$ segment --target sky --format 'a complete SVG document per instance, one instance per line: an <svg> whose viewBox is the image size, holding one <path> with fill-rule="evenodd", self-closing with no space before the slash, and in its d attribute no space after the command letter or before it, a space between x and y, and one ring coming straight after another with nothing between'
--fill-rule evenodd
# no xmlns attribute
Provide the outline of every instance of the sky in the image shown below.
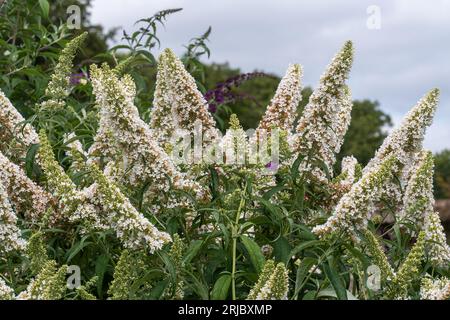
<svg viewBox="0 0 450 320"><path fill-rule="evenodd" d="M136 29L134 22L141 18L150 17L157 11L170 8L182 8L184 10L169 16L165 26L158 31L162 49L171 48L178 54L185 52L183 47L191 38L201 35L210 25L212 29L210 40L211 57L207 62L228 63L233 67L239 67L244 73L258 70L282 76L290 63L301 63L304 69L303 85L316 86L321 75L332 58L346 40L353 40L355 48L355 60L348 84L351 88L354 99L369 99L379 101L381 109L392 116L395 125L399 125L403 117L427 91L435 87L441 88L441 99L433 125L428 129L424 147L436 152L450 147L450 0L369 0L158 0L94 0L91 19L93 23L101 24L107 29L120 26L130 33Z"/></svg>

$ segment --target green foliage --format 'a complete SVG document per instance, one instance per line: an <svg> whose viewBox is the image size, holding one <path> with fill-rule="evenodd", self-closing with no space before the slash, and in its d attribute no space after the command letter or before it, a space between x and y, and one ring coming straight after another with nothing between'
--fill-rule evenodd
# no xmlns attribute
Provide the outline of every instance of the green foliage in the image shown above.
<svg viewBox="0 0 450 320"><path fill-rule="evenodd" d="M435 163L435 173L434 177L435 193L435 197L438 199L450 199L450 150L444 150L439 152L434 155Z"/></svg>

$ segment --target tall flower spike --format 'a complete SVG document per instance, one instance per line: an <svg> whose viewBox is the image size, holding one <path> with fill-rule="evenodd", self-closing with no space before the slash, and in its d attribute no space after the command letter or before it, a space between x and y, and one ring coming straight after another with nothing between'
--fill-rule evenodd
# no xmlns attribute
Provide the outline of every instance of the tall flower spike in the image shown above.
<svg viewBox="0 0 450 320"><path fill-rule="evenodd" d="M17 297L18 300L59 300L63 298L66 291L67 283L66 279L67 271L67 266L64 265L58 269L56 261L52 260L48 260L44 265L38 275L29 284L26 290L20 293Z"/></svg>
<svg viewBox="0 0 450 320"><path fill-rule="evenodd" d="M111 297L112 300L124 300L130 298L130 287L133 283L139 276L140 271L146 267L139 252L137 253L131 253L127 250L123 250L118 261L114 270L113 280L112 281L109 288L108 293Z"/></svg>
<svg viewBox="0 0 450 320"><path fill-rule="evenodd" d="M289 285L288 271L283 263L279 263L275 266L274 260L268 260L265 265L257 282L255 286L250 292L246 300L287 300L287 296Z"/></svg>
<svg viewBox="0 0 450 320"><path fill-rule="evenodd" d="M450 298L450 280L446 278L439 279L435 280L428 278L423 278L421 283L420 294L421 299L426 300L446 300Z"/></svg>
<svg viewBox="0 0 450 320"><path fill-rule="evenodd" d="M5 189L9 196L10 201L14 206L16 211L24 214L27 219L31 222L35 222L41 218L46 210L50 206L51 196L39 186L26 176L25 172L18 166L13 163L0 152L0 168L3 168L0 172L0 183L3 183Z"/></svg>
<svg viewBox="0 0 450 320"><path fill-rule="evenodd" d="M154 108L151 115L151 127L158 137L157 140L161 142L168 142L173 133L173 129L181 129L193 134L197 125L201 125L201 129L204 136L203 141L206 146L217 138L219 133L215 126L215 122L209 111L207 102L201 93L197 88L195 80L186 70L183 64L173 52L169 49L165 49L160 58L160 65L158 68L158 80L155 96Z"/></svg>
<svg viewBox="0 0 450 320"><path fill-rule="evenodd" d="M391 283L387 295L391 299L404 299L408 298L408 289L413 281L416 279L420 272L419 268L421 264L424 257L425 249L425 236L424 232L420 232L416 242L407 256L405 260L400 267L397 273Z"/></svg>
<svg viewBox="0 0 450 320"><path fill-rule="evenodd" d="M117 75L106 66L101 69L93 65L91 69L92 82L98 105L101 106L101 126L99 130L102 146L93 148L99 153L111 156L115 162L112 166L120 173L110 177L116 180L123 179L126 184L132 187L150 183L150 188L147 194L153 193L161 195L169 190L170 186L167 177L171 179L174 188L194 193L198 199L206 199L208 195L205 189L197 183L186 178L182 173L178 171L173 162L160 146L156 143L148 126L139 116L138 111L131 98L133 94L127 91L128 86L118 79ZM96 136L94 144L99 141ZM127 170L127 175L123 174Z"/></svg>
<svg viewBox="0 0 450 320"><path fill-rule="evenodd" d="M425 236L427 242L426 247L428 255L432 263L437 266L448 269L450 265L450 246L447 244L445 232L438 213L434 211L430 211L432 212L428 212L425 218L424 228Z"/></svg>
<svg viewBox="0 0 450 320"><path fill-rule="evenodd" d="M328 172L332 175L332 167L335 161L335 151L340 149L342 143L342 139L348 127L348 112L351 111L351 99L349 89L344 85L350 71L353 60L353 47L352 42L348 41L337 55L333 59L326 72L322 75L319 87L313 92L296 129L296 133L293 139L293 146L294 154L301 154L307 157L313 149L315 159L323 162L327 168ZM326 181L326 176L322 169L310 163L312 159L308 161L303 161L300 170L312 172L315 177L322 181ZM306 163L310 164L306 168Z"/></svg>
<svg viewBox="0 0 450 320"><path fill-rule="evenodd" d="M0 151L13 158L16 162L21 158L25 158L27 150L32 144L37 144L39 141L38 136L32 125L28 123L24 124L25 120L22 116L11 103L1 90L0 91Z"/></svg>
<svg viewBox="0 0 450 320"><path fill-rule="evenodd" d="M393 173L396 169L398 161L392 156L383 161L380 165L365 173L361 179L353 185L349 192L343 196L337 205L332 216L327 221L325 224L314 227L312 231L318 235L322 235L338 231L343 231L348 233L354 235L356 231L365 229L368 221L370 212L373 202L378 200L382 193L385 184L391 180Z"/></svg>
<svg viewBox="0 0 450 320"><path fill-rule="evenodd" d="M237 117L234 113L230 117L230 126L220 143L222 152L225 156L225 161L227 165L245 165L248 147L247 135L241 126Z"/></svg>
<svg viewBox="0 0 450 320"><path fill-rule="evenodd" d="M434 166L432 153L428 151L422 151L417 157L416 162L411 171L412 173L408 181L403 200L403 207L400 212L398 220L401 222L416 225L421 229L425 231L425 237L427 241L426 249L433 264L443 267L448 267L450 260L450 247L447 243L445 233L438 213L434 211L433 182L433 170Z"/></svg>
<svg viewBox="0 0 450 320"><path fill-rule="evenodd" d="M422 151L415 157L417 159L412 167L411 173L412 173L407 183L403 199L403 206L398 218L399 222L404 223L409 223L420 226L423 226L425 216L430 213L434 212L433 181L433 172L434 166L432 153L428 151Z"/></svg>
<svg viewBox="0 0 450 320"><path fill-rule="evenodd" d="M20 251L25 249L26 243L21 237L21 232L17 225L17 217L12 208L8 200L8 196L1 182L0 183L0 253L7 253L16 250Z"/></svg>
<svg viewBox="0 0 450 320"><path fill-rule="evenodd" d="M263 130L270 131L273 127L290 132L296 115L298 105L302 98L301 93L302 85L301 81L303 74L302 66L298 64L294 64L289 66L285 75L279 84L277 90L268 107L264 116L259 124L257 130Z"/></svg>
<svg viewBox="0 0 450 320"><path fill-rule="evenodd" d="M42 169L47 179L47 186L52 195L58 199L59 208L64 218L70 220L73 214L77 209L77 208L83 200L81 193L77 190L76 186L70 178L64 171L63 169L55 159L52 148L44 131L41 131L39 135L41 143L38 153L38 162Z"/></svg>
<svg viewBox="0 0 450 320"><path fill-rule="evenodd" d="M420 100L412 110L405 117L401 125L390 134L384 141L382 145L377 151L374 157L363 170L368 171L389 155L394 154L404 166L411 166L415 155L422 150L422 144L427 127L431 125L438 102L439 94L439 89L433 89Z"/></svg>
<svg viewBox="0 0 450 320"><path fill-rule="evenodd" d="M46 90L45 94L48 99L41 104L41 108L56 109L64 107L63 99L67 97L70 91L70 77L73 65L73 61L78 50L87 37L88 33L84 31L84 33L71 40L62 51L60 55L56 66Z"/></svg>
<svg viewBox="0 0 450 320"><path fill-rule="evenodd" d="M128 199L122 193L119 188L106 177L98 168L95 164L90 166L92 175L97 187L96 198L97 203L93 203L98 207L102 207L101 211L106 212L108 224L116 231L116 234L126 248L137 250L144 249L152 253L162 248L163 245L171 241L171 237L167 233L159 231L152 223L134 208Z"/></svg>

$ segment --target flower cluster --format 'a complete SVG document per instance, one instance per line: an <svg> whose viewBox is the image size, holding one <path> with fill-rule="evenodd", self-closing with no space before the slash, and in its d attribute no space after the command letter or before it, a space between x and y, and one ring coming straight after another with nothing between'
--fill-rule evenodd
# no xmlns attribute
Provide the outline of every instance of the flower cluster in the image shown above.
<svg viewBox="0 0 450 320"><path fill-rule="evenodd" d="M271 101L270 105L268 106L265 114L260 122L256 131L263 129L269 132L274 127L283 130L290 131L294 122L298 105L301 100L301 91L302 87L301 80L303 73L302 67L298 64L294 64L289 66L286 74L281 81L274 96Z"/></svg>
<svg viewBox="0 0 450 320"><path fill-rule="evenodd" d="M356 231L365 229L370 216L373 203L378 201L387 182L389 182L398 165L398 160L392 156L387 158L381 163L370 171L365 172L361 179L353 185L348 193L344 195L338 203L332 215L325 224L314 227L313 232L319 235L327 234L332 232L341 231L354 235Z"/></svg>
<svg viewBox="0 0 450 320"><path fill-rule="evenodd" d="M432 211L427 213L423 229L425 233L425 235L427 242L427 248L428 254L430 259L434 265L439 266L443 268L447 268L450 264L450 247L447 243L447 241L443 226L440 219L439 213Z"/></svg>
<svg viewBox="0 0 450 320"><path fill-rule="evenodd" d="M404 166L409 167L413 164L415 157L422 149L422 144L427 127L431 125L438 101L439 93L439 89L433 89L420 100L410 111L403 120L402 124L389 135L378 150L373 158L364 169L364 171L370 170L389 155L394 154Z"/></svg>
<svg viewBox="0 0 450 320"><path fill-rule="evenodd" d="M0 279L0 301L3 300L12 300L14 297L14 292L5 282L1 277Z"/></svg>
<svg viewBox="0 0 450 320"><path fill-rule="evenodd" d="M5 253L15 250L23 250L26 245L25 239L24 241L21 236L21 232L17 225L17 217L8 199L8 195L1 182L0 183L0 253L7 252Z"/></svg>
<svg viewBox="0 0 450 320"><path fill-rule="evenodd" d="M2 142L0 145L0 152L12 157L17 161L25 157L27 150L31 145L39 143L38 135L30 124L25 122L25 120L21 114L16 110L7 97L4 94L0 89L0 141Z"/></svg>
<svg viewBox="0 0 450 320"><path fill-rule="evenodd" d="M433 212L434 201L433 194L433 157L431 152L422 151L417 157L417 160L411 171L412 173L408 181L403 199L403 207L398 216L398 220L402 223L414 223L420 226L424 224L424 219L426 215Z"/></svg>
<svg viewBox="0 0 450 320"><path fill-rule="evenodd" d="M169 178L174 188L194 193L198 199L207 199L208 195L204 189L197 183L185 177L175 166L173 162L166 153L157 143L152 132L145 122L139 117L139 113L132 100L134 94L130 81L121 81L114 72L106 66L100 69L94 65L91 69L92 82L98 105L102 107L100 113L101 119L99 133L95 138L95 142L89 151L90 156L97 156L106 155L111 160L106 171L113 180L133 187L149 183L150 187L146 195L154 194L159 195L166 193L170 187Z"/></svg>
<svg viewBox="0 0 450 320"><path fill-rule="evenodd" d="M446 300L450 298L450 280L446 278L442 279L433 280L429 278L423 278L421 283L420 294L421 299L428 300Z"/></svg>
<svg viewBox="0 0 450 320"><path fill-rule="evenodd" d="M258 281L255 285L251 290L247 298L249 300L287 300L287 294L289 287L289 283L288 272L286 268L283 263L274 264L276 263L272 260L268 260L265 264L263 269L259 277Z"/></svg>
<svg viewBox="0 0 450 320"><path fill-rule="evenodd" d="M450 247L447 243L445 233L438 214L434 209L433 186L433 157L431 152L423 151L416 156L416 163L412 168L410 177L405 192L403 200L403 207L399 215L400 223L410 223L415 225L425 231L425 237L427 241L427 250L430 258L433 263L438 266L447 266L450 262Z"/></svg>
<svg viewBox="0 0 450 320"><path fill-rule="evenodd" d="M160 56L157 79L157 86L155 92L154 105L151 111L151 119L150 126L153 130L157 138L158 142L163 144L169 142L175 129L184 130L190 133L194 132L197 126L201 126L201 131L204 136L204 142L206 146L217 139L218 135L214 120L208 111L207 102L201 93L197 88L195 80L186 70L183 64L178 58L170 49L166 49Z"/></svg>
<svg viewBox="0 0 450 320"><path fill-rule="evenodd" d="M25 172L20 167L13 163L5 156L0 151L0 167L3 169L0 172L0 182L4 187L9 197L10 202L13 204L16 211L24 214L30 222L35 222L39 220L49 206L51 201L51 197L47 192L26 176Z"/></svg>
<svg viewBox="0 0 450 320"><path fill-rule="evenodd" d="M294 154L300 154L309 158L302 163L301 170L310 172L317 178L323 181L327 180L326 173L317 162L322 162L325 166L329 174L332 174L332 167L335 161L335 153L338 152L343 142L343 138L348 128L352 105L350 92L345 84L353 61L353 47L351 42L347 42L342 49L333 59L327 70L321 78L319 87L313 92L298 124L293 139L293 146ZM310 159L311 150L314 150L314 159Z"/></svg>
<svg viewBox="0 0 450 320"><path fill-rule="evenodd" d="M53 196L57 199L58 207L57 213L62 215L62 217L53 217L57 221L61 218L70 221L74 212L76 211L79 205L83 202L83 198L76 185L65 172L64 170L55 159L52 148L44 131L41 131L39 135L41 143L41 145L38 151L38 156L37 160L47 178L46 183L49 190Z"/></svg>
<svg viewBox="0 0 450 320"><path fill-rule="evenodd" d="M57 300L62 299L66 291L66 283L67 265L58 268L56 261L52 260L48 260L44 265L38 275L29 284L26 290L18 294L16 298L18 300Z"/></svg>
<svg viewBox="0 0 450 320"><path fill-rule="evenodd" d="M88 33L86 32L80 35L69 42L62 51L59 57L58 62L52 75L45 93L47 100L42 103L40 107L47 109L58 109L64 107L64 99L68 96L70 85L74 78L71 75L72 67L72 63L78 50L87 37Z"/></svg>
<svg viewBox="0 0 450 320"><path fill-rule="evenodd" d="M117 236L126 248L135 249L143 249L147 250L151 253L162 248L163 245L171 241L170 237L167 233L159 231L153 224L133 207L129 200L123 195L119 188L102 173L95 164L90 167L95 184L96 196L91 198L92 204L97 207L101 207L100 211L106 213L107 222L105 224L110 226L115 231Z"/></svg>
<svg viewBox="0 0 450 320"><path fill-rule="evenodd" d="M387 294L389 298L404 299L408 298L408 288L411 284L417 277L420 271L419 268L423 260L425 253L425 247L426 241L424 232L420 232L416 242L409 253L405 260L400 267L398 271L395 275L390 285L390 289Z"/></svg>

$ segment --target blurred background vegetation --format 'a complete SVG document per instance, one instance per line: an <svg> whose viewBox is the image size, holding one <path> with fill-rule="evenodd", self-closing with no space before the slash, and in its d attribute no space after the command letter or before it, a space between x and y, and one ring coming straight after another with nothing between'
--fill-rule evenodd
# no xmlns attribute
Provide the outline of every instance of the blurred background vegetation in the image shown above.
<svg viewBox="0 0 450 320"><path fill-rule="evenodd" d="M58 1L36 0L0 0L0 87L24 116L31 119L34 114L34 107L43 95L51 70L54 66L59 52L66 42L75 35L85 31L90 33L83 50L78 54L74 73L88 78L87 64L106 62L114 64L131 55L134 57L127 71L135 78L138 87L137 104L144 119L148 120L149 111L151 107L156 77L156 64L153 52L160 44L163 48L165 43L157 37L157 28L167 21L170 14L176 14L177 10L169 11L142 21L137 33L123 36L127 44L111 48L110 43L119 40L121 36L118 29L105 30L100 26L91 24L89 11L92 0L62 0ZM210 53L206 42L212 28L208 28L205 33L185 44L186 51L183 60L187 68L196 79L201 91L206 95L230 82L228 96L233 98L222 101L213 101L214 108L210 108L221 128L225 130L230 113L236 113L245 129L256 127L272 97L280 80L278 75L264 74L262 70L257 70L255 74L242 78L241 70L228 64L205 63ZM354 155L361 164L366 164L383 141L392 125L391 117L381 110L377 101L363 100L355 100L352 115L352 122L339 157ZM435 195L437 199L450 199L450 150L445 150L436 154ZM68 17L67 7L75 4L81 8L81 30L69 30L64 24ZM79 89L75 81L74 90L78 103L88 106L93 104L85 93L89 87ZM298 108L299 116L313 90L307 86L303 91L303 99ZM242 79L237 86L235 79Z"/></svg>

